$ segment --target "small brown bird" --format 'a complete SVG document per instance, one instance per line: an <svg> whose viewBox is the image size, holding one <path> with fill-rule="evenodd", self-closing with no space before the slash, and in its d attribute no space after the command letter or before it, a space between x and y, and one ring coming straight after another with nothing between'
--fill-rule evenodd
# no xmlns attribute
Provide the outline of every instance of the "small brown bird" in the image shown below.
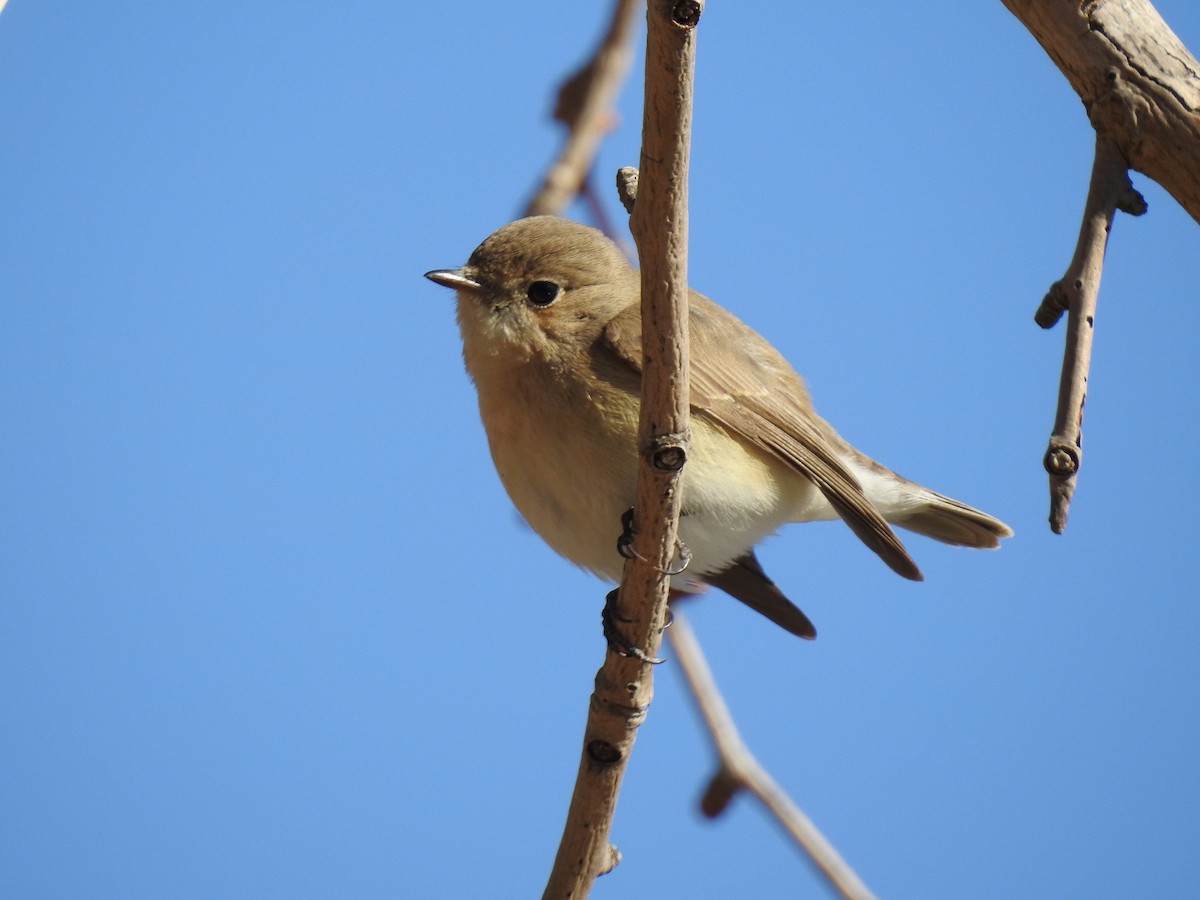
<svg viewBox="0 0 1200 900"><path fill-rule="evenodd" d="M466 366L478 390L480 411L497 471L513 502L531 527L560 554L607 580L620 580L624 561L616 548L621 516L633 504L642 358L639 276L618 248L599 231L561 218L542 216L515 221L486 238L462 268L430 271L425 277L456 290ZM691 453L683 472L679 538L691 553L688 569L673 580L673 589L693 593L706 584L720 588L796 635L815 638L813 623L765 575L753 551L756 544L786 523L840 518L899 575L921 581L922 575L888 522L950 544L992 549L1013 532L996 518L901 477L855 449L815 412L803 381L771 344L712 300L690 292L691 401Z"/></svg>

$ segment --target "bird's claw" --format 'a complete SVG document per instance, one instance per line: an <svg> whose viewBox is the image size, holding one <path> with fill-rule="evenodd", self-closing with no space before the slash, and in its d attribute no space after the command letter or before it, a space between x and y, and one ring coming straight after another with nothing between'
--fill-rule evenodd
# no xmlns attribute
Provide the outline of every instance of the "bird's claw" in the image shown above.
<svg viewBox="0 0 1200 900"><path fill-rule="evenodd" d="M648 561L633 546L635 531L633 526L634 516L634 510L631 506L621 516L622 531L617 540L616 545L618 554L625 559L638 559L644 562ZM656 567L665 576L672 577L681 574L686 570L692 559L692 554L689 548L676 536L675 547L680 561L678 567L665 569Z"/></svg>
<svg viewBox="0 0 1200 900"><path fill-rule="evenodd" d="M651 656L628 640L619 628L617 623L628 623L632 621L621 616L617 609L620 589L618 588L608 593L602 613L602 627L604 636L610 648L620 656L633 659L653 665L662 664L666 659ZM668 624L670 624L670 614L668 610Z"/></svg>
<svg viewBox="0 0 1200 900"><path fill-rule="evenodd" d="M630 507L621 516L622 531L617 540L617 553L625 559L642 559L633 546L633 542L635 533L633 527L634 508Z"/></svg>

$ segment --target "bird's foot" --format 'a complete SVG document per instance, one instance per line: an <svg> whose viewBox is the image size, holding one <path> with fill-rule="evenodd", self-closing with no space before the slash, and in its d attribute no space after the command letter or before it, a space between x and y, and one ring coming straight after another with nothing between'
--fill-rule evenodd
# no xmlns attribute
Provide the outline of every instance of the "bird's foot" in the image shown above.
<svg viewBox="0 0 1200 900"><path fill-rule="evenodd" d="M638 559L644 562L649 562L633 548L633 543L636 532L633 526L634 510L632 506L622 514L621 519L622 531L617 540L617 553L625 559ZM677 537L675 542L676 554L680 562L677 567L669 568L654 567L666 576L671 577L681 574L686 570L692 559L692 554L689 548Z"/></svg>
<svg viewBox="0 0 1200 900"><path fill-rule="evenodd" d="M631 506L621 516L622 531L617 540L616 548L619 555L626 559L644 559L633 547L635 532L633 526L634 510Z"/></svg>
<svg viewBox="0 0 1200 900"><path fill-rule="evenodd" d="M629 624L632 620L622 617L617 608L620 591L619 587L608 593L602 613L602 627L604 636L610 648L618 655L654 665L662 664L665 659L650 656L643 650L631 642L623 633L619 627L620 624ZM672 618L668 609L668 619L665 627L669 626Z"/></svg>

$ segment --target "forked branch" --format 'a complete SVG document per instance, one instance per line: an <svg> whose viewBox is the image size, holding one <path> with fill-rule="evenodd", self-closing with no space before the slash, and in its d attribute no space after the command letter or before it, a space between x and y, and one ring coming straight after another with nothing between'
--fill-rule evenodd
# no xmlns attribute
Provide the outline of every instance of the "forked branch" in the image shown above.
<svg viewBox="0 0 1200 900"><path fill-rule="evenodd" d="M721 814L737 793L744 790L755 796L778 821L840 895L848 900L872 900L873 894L824 836L753 756L743 741L722 698L696 639L682 614L676 611L669 634L671 643L695 701L712 739L718 759L718 767L701 801L702 812L711 818Z"/></svg>
<svg viewBox="0 0 1200 900"><path fill-rule="evenodd" d="M1050 475L1051 509L1050 524L1055 533L1063 533L1082 458L1082 416L1086 394L1098 288L1108 234L1117 208L1138 216L1145 211L1145 202L1129 183L1128 170L1140 171L1161 184L1196 221L1200 222L1200 69L1200 64L1162 19L1149 0L1001 0L1031 32L1079 95L1096 134L1096 149L1090 186L1076 251L1065 276L1053 285L1034 318L1044 329L1052 326L1065 310L1070 312L1055 425L1043 462Z"/></svg>

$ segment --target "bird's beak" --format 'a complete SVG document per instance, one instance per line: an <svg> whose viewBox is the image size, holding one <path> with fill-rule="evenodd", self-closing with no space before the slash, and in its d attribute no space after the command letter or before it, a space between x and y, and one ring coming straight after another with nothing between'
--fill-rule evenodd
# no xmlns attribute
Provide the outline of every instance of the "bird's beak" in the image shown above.
<svg viewBox="0 0 1200 900"><path fill-rule="evenodd" d="M424 277L439 284L452 289L474 292L482 290L482 285L473 277L473 273L468 268L434 270L426 273Z"/></svg>

